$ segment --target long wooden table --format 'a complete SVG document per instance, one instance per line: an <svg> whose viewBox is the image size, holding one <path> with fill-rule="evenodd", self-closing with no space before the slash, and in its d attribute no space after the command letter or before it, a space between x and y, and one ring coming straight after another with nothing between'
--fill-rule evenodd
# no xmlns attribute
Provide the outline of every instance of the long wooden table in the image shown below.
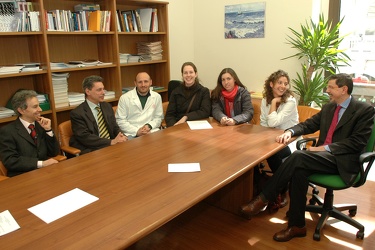
<svg viewBox="0 0 375 250"><path fill-rule="evenodd" d="M26 173L0 182L0 211L9 210L21 227L18 231L0 237L0 245L2 249L114 249L125 248L206 198L250 170L257 164L282 148L284 146L275 142L275 137L280 134L279 130L265 128L255 125L244 125L225 127L212 121L213 129L203 130L190 130L187 124L176 126L142 137L68 160L55 165ZM99 200L51 223L47 224L27 210L31 207L75 188L79 188L99 198ZM191 162L200 162L201 172L189 173L168 173L167 169L168 163L188 163ZM233 204L238 208L239 204Z"/></svg>

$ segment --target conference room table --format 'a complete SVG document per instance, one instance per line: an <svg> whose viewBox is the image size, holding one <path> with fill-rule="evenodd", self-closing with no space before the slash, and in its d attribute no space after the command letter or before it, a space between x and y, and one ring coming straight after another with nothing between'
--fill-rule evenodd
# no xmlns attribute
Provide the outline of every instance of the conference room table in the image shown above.
<svg viewBox="0 0 375 250"><path fill-rule="evenodd" d="M252 168L285 146L275 142L275 137L280 134L280 130L248 124L233 126L223 126L210 119L213 129L191 130L186 123L172 127L141 137L67 160L54 165L29 172L0 182L0 212L8 210L19 224L20 229L0 237L0 249L123 249L150 233L201 201L215 202L220 199L220 191L239 180L247 173L252 173ZM76 188L80 189L100 199L50 223L46 223L30 212L29 208ZM201 170L197 172L184 172L176 173L168 172L168 163L199 163ZM248 181L244 189L247 197L242 197L241 201L250 199L252 195L251 190L252 181ZM229 204L237 209L240 204ZM237 192L233 195L243 195Z"/></svg>

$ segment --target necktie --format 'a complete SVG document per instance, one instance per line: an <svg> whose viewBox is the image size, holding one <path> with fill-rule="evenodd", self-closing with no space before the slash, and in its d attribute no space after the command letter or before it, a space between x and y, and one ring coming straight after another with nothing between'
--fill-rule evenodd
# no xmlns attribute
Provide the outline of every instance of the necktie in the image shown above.
<svg viewBox="0 0 375 250"><path fill-rule="evenodd" d="M31 130L30 134L32 138L34 141L35 145L37 145L37 134L35 128L36 127L32 124L29 124L28 128Z"/></svg>
<svg viewBox="0 0 375 250"><path fill-rule="evenodd" d="M341 108L341 107L342 106L338 105L335 110L333 118L330 126L325 140L324 145L331 144L332 142L332 140L333 134L338 122L338 115Z"/></svg>
<svg viewBox="0 0 375 250"><path fill-rule="evenodd" d="M104 119L103 114L100 107L98 106L94 108L98 111L97 118L98 120L99 134L101 138L105 138L110 139L109 133L105 122Z"/></svg>

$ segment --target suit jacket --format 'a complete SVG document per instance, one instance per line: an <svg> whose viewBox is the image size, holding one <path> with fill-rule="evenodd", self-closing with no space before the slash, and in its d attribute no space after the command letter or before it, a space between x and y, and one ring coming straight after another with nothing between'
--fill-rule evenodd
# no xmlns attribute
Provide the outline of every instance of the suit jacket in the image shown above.
<svg viewBox="0 0 375 250"><path fill-rule="evenodd" d="M86 100L73 110L71 111L70 115L72 127L73 135L70 140L70 146L75 147L81 150L81 154L87 153L105 147L110 146L111 140L115 138L121 130L120 129L116 122L114 112L111 105L105 102L100 103L101 108L107 127L111 139L101 138L99 135L99 129L97 123L93 114Z"/></svg>
<svg viewBox="0 0 375 250"><path fill-rule="evenodd" d="M8 176L14 176L20 174L36 169L38 160L43 161L55 156L59 153L59 144L55 136L52 137L47 135L43 127L42 128L38 122L35 122L35 127L37 134L37 146L34 142L29 133L18 118L17 120L1 128L0 133L0 156L1 160L7 169L8 171Z"/></svg>
<svg viewBox="0 0 375 250"><path fill-rule="evenodd" d="M339 173L342 178L347 184L351 184L353 182L359 171L359 155L363 152L371 133L374 122L374 108L367 103L356 101L353 97L347 109L346 109L337 125L333 135L332 142L329 146L331 153L335 156ZM320 112L303 122L291 128L296 136L313 133L320 130L320 133L317 146L323 145L329 129L336 107L336 103L330 103L323 106Z"/></svg>

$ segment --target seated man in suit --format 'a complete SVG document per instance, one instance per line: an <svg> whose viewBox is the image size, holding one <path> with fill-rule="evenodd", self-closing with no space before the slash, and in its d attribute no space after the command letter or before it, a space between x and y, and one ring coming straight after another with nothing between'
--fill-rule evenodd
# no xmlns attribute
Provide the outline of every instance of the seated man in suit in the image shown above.
<svg viewBox="0 0 375 250"><path fill-rule="evenodd" d="M59 144L51 128L51 120L41 116L41 110L36 92L31 90L21 90L14 95L11 102L14 110L18 117L16 120L1 128L0 133L0 158L7 170L7 175L10 177L17 175L39 168L48 166L59 162L51 157L53 157L59 154Z"/></svg>
<svg viewBox="0 0 375 250"><path fill-rule="evenodd" d="M242 205L241 210L243 215L249 218L262 210L268 202L274 200L282 188L290 181L290 203L288 223L287 228L275 234L272 238L277 241L288 241L294 237L306 237L305 217L306 195L308 188L308 177L313 173L334 174L339 174L345 183L352 184L359 172L359 155L363 152L371 133L374 121L374 108L366 103L355 100L351 95L353 88L352 78L346 74L338 74L330 77L326 91L330 97L331 102L323 106L320 112L305 121L285 130L283 134L277 137L276 141L280 143L288 143L291 137L313 133L320 130L317 147L311 147L306 150L298 150L290 155L268 181L260 195L256 197L248 204Z"/></svg>
<svg viewBox="0 0 375 250"><path fill-rule="evenodd" d="M121 130L127 135L129 139L132 138L142 136L159 130L163 116L162 100L160 94L151 90L152 81L149 75L144 72L137 73L134 83L136 88L122 95L119 101L116 113L116 120Z"/></svg>
<svg viewBox="0 0 375 250"><path fill-rule="evenodd" d="M83 81L82 85L86 100L73 110L70 113L73 135L70 140L70 145L81 150L81 155L95 150L126 141L127 137L122 133L116 122L114 112L111 105L108 103L104 102L105 88L104 90L103 77L93 75L85 78Z"/></svg>

